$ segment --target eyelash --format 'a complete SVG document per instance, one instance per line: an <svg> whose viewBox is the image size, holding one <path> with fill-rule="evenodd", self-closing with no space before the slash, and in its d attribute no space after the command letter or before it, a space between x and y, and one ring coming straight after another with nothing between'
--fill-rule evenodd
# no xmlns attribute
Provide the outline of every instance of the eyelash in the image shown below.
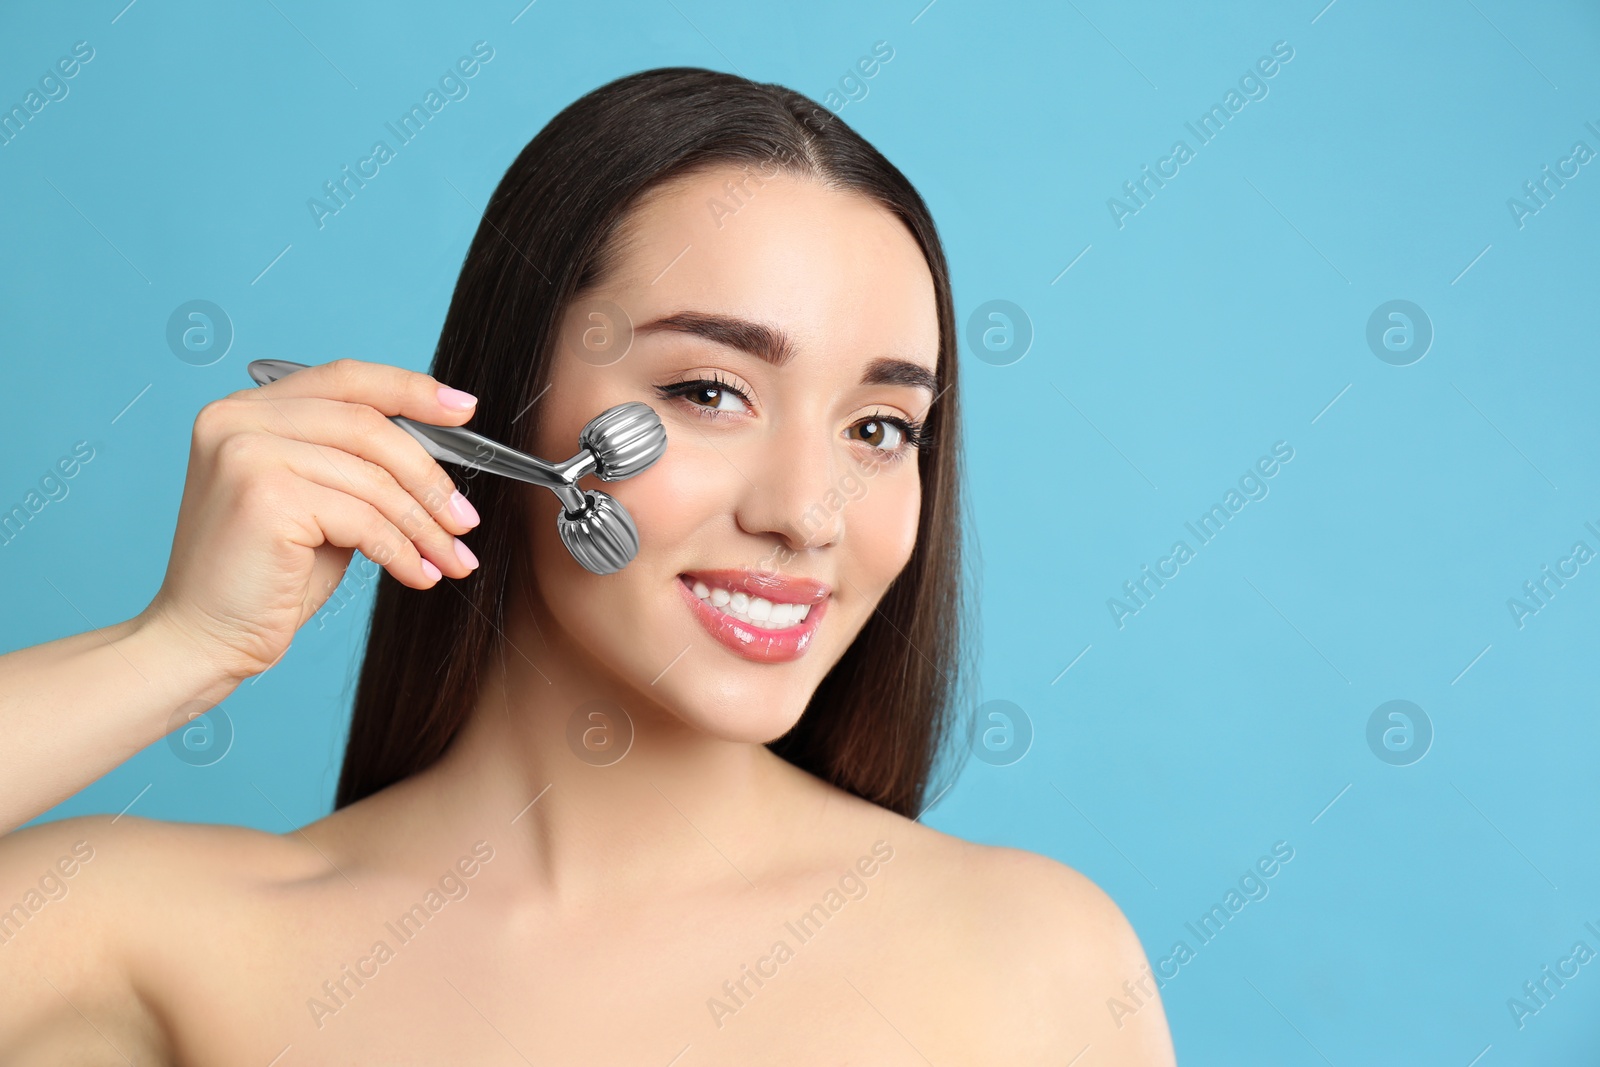
<svg viewBox="0 0 1600 1067"><path fill-rule="evenodd" d="M894 416L873 414L862 422L874 421L895 426L903 436L903 444L895 449L872 448L890 462L897 462L912 451L926 447L931 439L924 422L901 419ZM713 372L710 378L698 378L656 387L659 394L665 398L687 399L688 395L703 387L726 391L735 395L748 406L748 396L738 387L723 379L719 373ZM733 414L715 410L690 402L704 417L715 419Z"/></svg>

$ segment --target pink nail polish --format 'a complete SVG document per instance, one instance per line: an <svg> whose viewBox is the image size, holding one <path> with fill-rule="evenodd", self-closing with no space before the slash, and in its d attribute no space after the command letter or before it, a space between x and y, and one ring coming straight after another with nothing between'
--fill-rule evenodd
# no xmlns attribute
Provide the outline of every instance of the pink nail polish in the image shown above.
<svg viewBox="0 0 1600 1067"><path fill-rule="evenodd" d="M449 508L453 516L462 523L470 527L478 525L480 521L479 514L473 505L458 490L453 492L449 500Z"/></svg>
<svg viewBox="0 0 1600 1067"><path fill-rule="evenodd" d="M470 549L460 538L456 538L454 542L455 551L458 557L464 564L470 568L476 568L480 563L475 555Z"/></svg>
<svg viewBox="0 0 1600 1067"><path fill-rule="evenodd" d="M441 385L438 390L438 397L440 402L444 407L456 410L464 410L470 408L476 404L477 398L472 394L450 387Z"/></svg>
<svg viewBox="0 0 1600 1067"><path fill-rule="evenodd" d="M437 566L427 559L423 559L421 564L424 572L431 580L436 581L441 579L442 573Z"/></svg>

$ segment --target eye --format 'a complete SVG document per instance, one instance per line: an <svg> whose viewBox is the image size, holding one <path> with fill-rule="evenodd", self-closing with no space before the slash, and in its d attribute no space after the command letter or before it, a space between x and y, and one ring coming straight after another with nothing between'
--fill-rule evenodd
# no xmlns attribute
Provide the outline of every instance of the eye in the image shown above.
<svg viewBox="0 0 1600 1067"><path fill-rule="evenodd" d="M853 428L862 430L861 440L883 450L892 451L898 449L907 435L903 425L885 418L875 417L856 424Z"/></svg>
<svg viewBox="0 0 1600 1067"><path fill-rule="evenodd" d="M911 422L895 417L883 415L875 415L853 425L850 430L859 430L861 435L857 438L888 457L901 458L912 450L922 447L925 441L921 422Z"/></svg>
<svg viewBox="0 0 1600 1067"><path fill-rule="evenodd" d="M704 409L713 417L749 412L748 398L743 392L714 374L712 379L699 378L657 387L658 393L664 397L686 399L693 405Z"/></svg>

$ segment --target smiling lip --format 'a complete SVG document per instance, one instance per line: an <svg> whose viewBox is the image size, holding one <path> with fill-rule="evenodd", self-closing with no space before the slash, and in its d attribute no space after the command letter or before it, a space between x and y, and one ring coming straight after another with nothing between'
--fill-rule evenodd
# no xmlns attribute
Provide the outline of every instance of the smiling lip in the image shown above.
<svg viewBox="0 0 1600 1067"><path fill-rule="evenodd" d="M815 580L796 577L787 577L766 572L732 569L687 571L680 575L692 581L697 579L709 586L720 586L732 592L744 592L751 597L764 597L770 601L814 605L820 604L832 591L827 584Z"/></svg>
<svg viewBox="0 0 1600 1067"><path fill-rule="evenodd" d="M686 572L675 581L696 620L714 639L734 653L756 662L777 663L797 660L809 648L828 605L829 586L807 579L785 578L749 571L715 570ZM697 580L707 584L779 602L810 604L811 610L803 621L778 630L761 629L723 612L693 593L692 584Z"/></svg>

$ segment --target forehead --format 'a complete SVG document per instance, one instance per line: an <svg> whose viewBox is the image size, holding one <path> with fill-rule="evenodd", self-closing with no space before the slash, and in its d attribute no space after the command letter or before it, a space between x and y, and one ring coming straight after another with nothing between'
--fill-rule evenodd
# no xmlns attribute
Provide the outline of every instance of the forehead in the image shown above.
<svg viewBox="0 0 1600 1067"><path fill-rule="evenodd" d="M616 272L606 288L638 323L681 309L731 314L774 325L794 339L798 362L825 353L830 363L851 367L880 356L896 356L935 370L938 356L938 322L933 278L914 236L892 212L860 194L826 187L810 179L730 165L675 178L652 189L632 211L621 234Z"/></svg>

